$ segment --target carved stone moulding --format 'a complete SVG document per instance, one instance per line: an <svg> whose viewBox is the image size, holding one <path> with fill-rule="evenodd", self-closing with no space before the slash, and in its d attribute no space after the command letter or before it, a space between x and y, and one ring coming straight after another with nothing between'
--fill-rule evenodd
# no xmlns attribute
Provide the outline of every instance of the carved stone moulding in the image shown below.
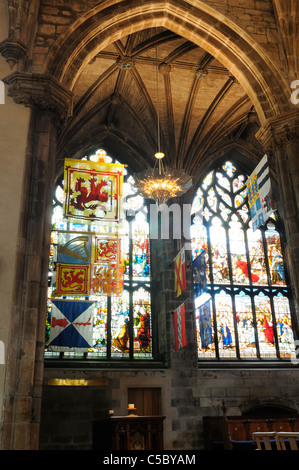
<svg viewBox="0 0 299 470"><path fill-rule="evenodd" d="M262 143L263 147L270 157L275 153L275 151L291 142L298 141L299 139L299 110L297 109L293 111L276 116L267 120L265 124L260 128L255 137Z"/></svg>
<svg viewBox="0 0 299 470"><path fill-rule="evenodd" d="M27 49L25 45L17 41L6 39L0 43L0 52L4 58L5 58L11 69L20 59L27 55Z"/></svg>
<svg viewBox="0 0 299 470"><path fill-rule="evenodd" d="M24 105L28 107L33 107L38 110L51 112L55 117L57 124L63 124L72 113L73 103L73 94L59 83L56 79L49 75L36 73L18 72L16 71L5 77L3 81L8 87L8 95L12 97L16 103Z"/></svg>

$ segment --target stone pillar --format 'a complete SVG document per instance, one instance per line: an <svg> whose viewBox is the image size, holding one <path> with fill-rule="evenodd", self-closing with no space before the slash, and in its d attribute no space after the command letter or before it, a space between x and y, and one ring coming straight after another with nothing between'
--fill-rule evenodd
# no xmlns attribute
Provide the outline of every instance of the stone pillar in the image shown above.
<svg viewBox="0 0 299 470"><path fill-rule="evenodd" d="M56 140L59 127L70 113L72 104L72 95L50 76L35 74L14 72L4 79L10 96L18 103L31 107L31 122L28 136L23 184L23 198L19 224L17 261L14 293L12 304L10 336L7 347L7 361L3 407L3 423L0 449L7 450L21 450L38 449L40 412L43 375L43 354L46 311L48 258L49 254L52 195L55 173Z"/></svg>
<svg viewBox="0 0 299 470"><path fill-rule="evenodd" d="M198 399L193 395L196 387L198 365L197 360L196 333L193 293L192 259L189 240L186 240L183 228L183 199L173 199L168 202L169 211L165 208L161 213L159 238L155 240L151 239L151 268L155 275L152 282L153 290L153 308L156 314L157 329L156 334L156 339L160 356L156 358L165 363L169 369L169 376L171 380L171 414L171 428L177 432L177 438L173 445L173 449L191 448L197 448L197 441L198 409ZM185 245L186 281L187 288L178 298L174 298L174 259ZM187 345L176 351L175 346L174 319L174 312L181 304L185 304L185 317ZM169 218L169 228L162 235L163 217ZM181 233L177 228L181 223ZM166 219L164 224L168 225Z"/></svg>
<svg viewBox="0 0 299 470"><path fill-rule="evenodd" d="M286 233L286 256L288 269L295 302L294 302L297 318L297 323L296 327L298 340L299 308L298 310L299 290L299 161L298 157L299 125L299 110L295 111L269 119L261 128L258 132L256 136L263 146L270 160L273 159L276 169L278 184L283 211L280 215L283 219Z"/></svg>

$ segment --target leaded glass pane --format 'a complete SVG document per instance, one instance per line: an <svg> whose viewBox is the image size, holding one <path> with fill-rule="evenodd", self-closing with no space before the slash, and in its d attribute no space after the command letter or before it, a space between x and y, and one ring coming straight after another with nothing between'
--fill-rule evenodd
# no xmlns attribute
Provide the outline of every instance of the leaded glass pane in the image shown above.
<svg viewBox="0 0 299 470"><path fill-rule="evenodd" d="M114 357L129 357L130 339L129 326L130 322L129 301L129 293L126 289L120 297L112 297L111 320L111 335L112 339L111 356Z"/></svg>
<svg viewBox="0 0 299 470"><path fill-rule="evenodd" d="M244 236L244 232L240 223L238 222L230 222L229 237L231 258L233 279L233 282L237 284L249 284L249 273L247 260L246 253L245 241Z"/></svg>
<svg viewBox="0 0 299 470"><path fill-rule="evenodd" d="M267 296L261 293L257 296L255 296L255 307L260 350L261 357L268 358L276 358L275 335L273 325L272 310L270 300Z"/></svg>
<svg viewBox="0 0 299 470"><path fill-rule="evenodd" d="M230 282L228 262L227 251L227 240L226 231L222 225L221 221L214 216L212 224L209 231L211 247L211 254L213 270L213 283L228 283Z"/></svg>
<svg viewBox="0 0 299 470"><path fill-rule="evenodd" d="M274 306L276 314L277 331L279 346L281 357L290 358L295 352L293 336L293 332L291 319L290 306L289 299L281 294L274 298Z"/></svg>
<svg viewBox="0 0 299 470"><path fill-rule="evenodd" d="M59 180L54 191L51 240L49 263L49 278L46 329L46 345L45 358L84 359L138 359L152 358L153 354L152 343L152 329L150 283L149 226L147 219L147 209L144 203L144 198L138 194L138 190L134 179L125 167L123 183L125 219L116 228L111 225L101 225L100 230L97 225L86 225L64 221L62 207L64 198L63 179ZM114 295L113 290L108 294L103 294L103 289L96 289L97 285L94 277L92 281L90 295L84 299L94 302L93 329L92 345L86 353L61 351L50 351L47 346L50 335L52 308L52 299L56 289L56 277L57 251L60 231L77 232L74 238L82 237L88 233L93 235L94 239L107 240L108 236L117 236L121 247L120 267L124 272L124 289L121 295ZM85 157L81 160L91 160L96 161L99 156L107 162L113 162L112 158L108 156L104 150L99 150L95 156ZM60 296L61 299L78 300L83 299L70 296ZM99 279L103 279L101 272L97 271ZM96 254L96 244L92 254Z"/></svg>
<svg viewBox="0 0 299 470"><path fill-rule="evenodd" d="M237 322L238 335L240 351L240 356L243 358L257 358L256 340L253 315L252 310L252 301L251 297L242 292L235 297L236 318Z"/></svg>
<svg viewBox="0 0 299 470"><path fill-rule="evenodd" d="M265 258L265 254L263 246L263 241L262 232L259 230L253 231L251 227L247 231L248 247L250 255L251 271L251 275L252 283L259 285L264 284L264 285L268 284L268 279Z"/></svg>
<svg viewBox="0 0 299 470"><path fill-rule="evenodd" d="M211 298L210 294L203 294L202 296L196 299L195 303L196 311L197 343L198 357L205 358L215 358L214 326L213 319L213 310Z"/></svg>
<svg viewBox="0 0 299 470"><path fill-rule="evenodd" d="M133 277L139 279L148 279L149 277L149 224L147 223L146 214L140 211L136 216L134 221L132 225L133 235L132 239L133 245Z"/></svg>
<svg viewBox="0 0 299 470"><path fill-rule="evenodd" d="M234 323L234 318L232 306L232 297L223 291L219 294L215 295L215 302L217 322L217 328L219 348L219 352L220 358L236 358L235 330Z"/></svg>
<svg viewBox="0 0 299 470"><path fill-rule="evenodd" d="M134 347L135 357L144 358L149 357L152 350L152 341L151 320L151 316L150 293L143 288L139 288L138 290L133 292L133 309Z"/></svg>
<svg viewBox="0 0 299 470"><path fill-rule="evenodd" d="M107 300L107 296L97 297L96 309L94 317L93 340L93 346L92 351L98 353L98 356L102 356L105 357L107 353L107 329L108 315Z"/></svg>
<svg viewBox="0 0 299 470"><path fill-rule="evenodd" d="M205 176L194 197L192 208L193 218L191 228L194 291L198 355L199 359L241 359L255 361L263 359L290 359L294 353L294 342L291 318L290 293L287 283L280 236L274 214L264 226L253 231L248 202L246 183L248 175L240 171L234 163L227 161Z"/></svg>
<svg viewBox="0 0 299 470"><path fill-rule="evenodd" d="M268 224L267 229L265 235L267 246L267 252L269 263L270 277L272 285L286 285L285 278L285 273L283 260L281 248L280 237L274 226L272 224Z"/></svg>

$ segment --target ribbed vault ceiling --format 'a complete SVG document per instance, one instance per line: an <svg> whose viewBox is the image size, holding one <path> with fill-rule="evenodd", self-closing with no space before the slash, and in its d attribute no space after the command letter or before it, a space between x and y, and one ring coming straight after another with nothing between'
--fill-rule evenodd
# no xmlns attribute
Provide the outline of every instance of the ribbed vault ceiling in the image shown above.
<svg viewBox="0 0 299 470"><path fill-rule="evenodd" d="M228 135L241 135L245 128L256 118L251 102L240 85L225 67L208 53L196 45L166 29L160 28L140 31L115 42L95 56L82 73L74 88L74 113L60 139L60 154L75 156L96 142L112 151L117 152L116 156L120 159L125 155L137 169L153 165L158 139L158 124L160 127L161 150L166 154L165 163L192 173L204 157L212 153Z"/></svg>

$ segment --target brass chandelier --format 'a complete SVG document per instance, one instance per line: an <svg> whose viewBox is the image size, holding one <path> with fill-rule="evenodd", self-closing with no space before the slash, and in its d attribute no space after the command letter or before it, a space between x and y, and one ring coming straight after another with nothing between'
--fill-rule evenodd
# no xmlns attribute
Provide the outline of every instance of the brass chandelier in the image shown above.
<svg viewBox="0 0 299 470"><path fill-rule="evenodd" d="M191 177L181 170L166 168L163 164L164 153L159 151L155 155L156 161L153 169L141 172L136 175L137 183L140 192L147 198L155 200L158 206L166 203L168 199L180 196L193 186Z"/></svg>
<svg viewBox="0 0 299 470"><path fill-rule="evenodd" d="M160 149L160 131L159 114L158 83L158 70L157 47L156 50L156 65L157 63L156 74L157 100L157 126L158 150L155 156L156 160L153 169L148 170L135 174L139 190L144 197L155 200L157 205L165 204L169 199L183 195L192 185L192 178L182 170L166 167L163 165L163 159L165 155Z"/></svg>

